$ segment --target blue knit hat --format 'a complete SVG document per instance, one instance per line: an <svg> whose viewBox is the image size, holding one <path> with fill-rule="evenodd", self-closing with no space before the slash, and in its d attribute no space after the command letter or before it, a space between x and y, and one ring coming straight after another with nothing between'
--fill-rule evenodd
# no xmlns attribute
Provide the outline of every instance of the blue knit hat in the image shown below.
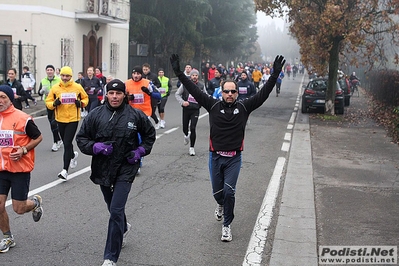
<svg viewBox="0 0 399 266"><path fill-rule="evenodd" d="M11 87L7 85L0 85L0 91L4 92L7 95L11 102L15 101L14 100L14 93Z"/></svg>

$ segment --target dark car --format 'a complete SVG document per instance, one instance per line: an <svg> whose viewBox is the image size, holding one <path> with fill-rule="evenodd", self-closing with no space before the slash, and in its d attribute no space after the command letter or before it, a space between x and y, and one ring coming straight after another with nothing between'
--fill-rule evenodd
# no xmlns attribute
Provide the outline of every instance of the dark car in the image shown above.
<svg viewBox="0 0 399 266"><path fill-rule="evenodd" d="M324 78L317 78L312 80L304 87L304 91L302 97L302 104L301 109L302 113L307 113L309 109L324 109L325 105L325 97L328 84L328 79ZM344 93L337 80L336 84L335 105L335 114L344 114Z"/></svg>
<svg viewBox="0 0 399 266"><path fill-rule="evenodd" d="M339 83L341 88L344 92L344 100L345 106L349 106L350 104L351 93L351 89L349 85L349 84L346 79L341 78L341 79L338 80Z"/></svg>

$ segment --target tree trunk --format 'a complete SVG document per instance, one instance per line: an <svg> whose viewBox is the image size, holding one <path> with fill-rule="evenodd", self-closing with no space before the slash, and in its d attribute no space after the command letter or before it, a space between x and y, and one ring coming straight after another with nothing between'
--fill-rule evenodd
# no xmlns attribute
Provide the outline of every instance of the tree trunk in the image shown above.
<svg viewBox="0 0 399 266"><path fill-rule="evenodd" d="M341 41L340 39L335 39L333 43L333 45L329 53L330 53L329 65L328 84L325 101L325 114L330 115L334 115L335 113L335 108L334 108L336 89L337 76L339 61L339 49Z"/></svg>

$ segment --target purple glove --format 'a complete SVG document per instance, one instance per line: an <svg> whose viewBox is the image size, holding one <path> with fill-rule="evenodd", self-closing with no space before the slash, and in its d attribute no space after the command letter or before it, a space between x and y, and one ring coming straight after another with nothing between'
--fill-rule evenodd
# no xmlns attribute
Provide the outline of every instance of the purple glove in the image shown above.
<svg viewBox="0 0 399 266"><path fill-rule="evenodd" d="M113 147L112 142L108 142L104 143L100 142L98 142L93 145L93 153L97 155L101 153L102 154L107 156L113 153Z"/></svg>
<svg viewBox="0 0 399 266"><path fill-rule="evenodd" d="M137 149L130 152L130 156L128 157L127 158L127 162L128 160L129 164L133 164L137 163L140 159L142 157L145 155L145 149L141 146L140 145Z"/></svg>

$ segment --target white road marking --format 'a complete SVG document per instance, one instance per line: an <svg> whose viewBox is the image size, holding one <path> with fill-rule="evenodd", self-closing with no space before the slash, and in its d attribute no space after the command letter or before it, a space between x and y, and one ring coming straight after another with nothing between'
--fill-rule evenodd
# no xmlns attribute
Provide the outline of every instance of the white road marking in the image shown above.
<svg viewBox="0 0 399 266"><path fill-rule="evenodd" d="M268 234L271 223L273 216L273 211L277 198L279 192L282 174L285 165L286 159L283 157L279 157L277 160L272 177L271 178L259 213L254 228L247 250L246 254L244 259L243 266L255 265L260 265L262 259L262 255Z"/></svg>
<svg viewBox="0 0 399 266"><path fill-rule="evenodd" d="M264 197L261 208L256 221L248 246L247 251L242 264L244 266L248 266L261 265L264 248L266 243L273 216L273 211L275 207L278 195L286 161L285 157L278 157L275 167ZM298 96L295 105L294 111L291 116L286 129L292 131L294 125L300 98L301 98L302 85L305 77L303 75L299 88ZM286 132L284 138L281 150L287 152L290 150L290 143L292 136L292 132Z"/></svg>

